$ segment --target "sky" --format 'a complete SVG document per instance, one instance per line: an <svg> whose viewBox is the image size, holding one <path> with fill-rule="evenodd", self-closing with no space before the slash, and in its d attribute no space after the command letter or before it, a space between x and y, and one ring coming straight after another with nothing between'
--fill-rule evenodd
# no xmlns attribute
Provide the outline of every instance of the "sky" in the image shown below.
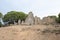
<svg viewBox="0 0 60 40"><path fill-rule="evenodd" d="M33 12L34 16L38 16L38 17L42 18L49 15L49 16L54 15L58 15L60 11L60 0L0 0L0 12L4 14L5 14L10 11L21 11L27 13L28 14L31 10Z"/></svg>

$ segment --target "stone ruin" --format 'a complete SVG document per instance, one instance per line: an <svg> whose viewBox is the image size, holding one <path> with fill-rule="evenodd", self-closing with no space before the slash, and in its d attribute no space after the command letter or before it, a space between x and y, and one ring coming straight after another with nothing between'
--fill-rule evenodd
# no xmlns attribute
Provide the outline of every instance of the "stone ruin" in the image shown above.
<svg viewBox="0 0 60 40"><path fill-rule="evenodd" d="M34 23L34 17L32 12L29 12L28 16L25 21L25 24L29 25L33 25Z"/></svg>
<svg viewBox="0 0 60 40"><path fill-rule="evenodd" d="M18 21L18 25L20 25L21 24L21 20L19 19Z"/></svg>
<svg viewBox="0 0 60 40"><path fill-rule="evenodd" d="M25 24L30 25L36 25L41 24L41 20L40 17L34 16L36 17L34 17L32 12L29 12L28 16L25 21Z"/></svg>
<svg viewBox="0 0 60 40"><path fill-rule="evenodd" d="M35 16L34 20L35 18L35 23L34 24L36 25L41 24L41 20L40 17Z"/></svg>
<svg viewBox="0 0 60 40"><path fill-rule="evenodd" d="M42 19L41 21L40 17L38 17L38 24L42 24Z"/></svg>
<svg viewBox="0 0 60 40"><path fill-rule="evenodd" d="M55 18L54 17L46 16L48 17L44 17L42 20L42 23L45 24L55 24L56 22Z"/></svg>
<svg viewBox="0 0 60 40"><path fill-rule="evenodd" d="M21 24L25 24L24 20L23 22L22 20Z"/></svg>
<svg viewBox="0 0 60 40"><path fill-rule="evenodd" d="M36 15L34 19L35 19L35 25L39 24L38 23L38 17Z"/></svg>
<svg viewBox="0 0 60 40"><path fill-rule="evenodd" d="M40 19L40 17L35 16L35 18L32 12L29 12L29 13L25 21L22 21L22 24L20 20L18 20L18 24L30 25L35 25L46 24L52 24L56 23L55 18L53 17L48 16L43 18L44 19Z"/></svg>

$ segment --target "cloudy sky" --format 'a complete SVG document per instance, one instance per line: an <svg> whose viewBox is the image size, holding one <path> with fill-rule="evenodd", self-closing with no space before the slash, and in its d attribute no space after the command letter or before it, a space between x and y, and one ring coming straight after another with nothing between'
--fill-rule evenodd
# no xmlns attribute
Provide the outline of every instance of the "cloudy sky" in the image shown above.
<svg viewBox="0 0 60 40"><path fill-rule="evenodd" d="M13 11L11 10L16 11L22 11L28 14L29 11L32 11L34 15L38 16L42 18L42 17L50 15L57 15L60 11L60 0L0 0L0 13L1 11L4 15L5 14L9 11Z"/></svg>

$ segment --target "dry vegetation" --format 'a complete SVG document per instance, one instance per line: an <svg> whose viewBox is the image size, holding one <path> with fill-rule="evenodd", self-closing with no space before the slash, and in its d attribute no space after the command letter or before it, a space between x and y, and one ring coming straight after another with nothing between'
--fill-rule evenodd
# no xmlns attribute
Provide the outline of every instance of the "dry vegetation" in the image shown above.
<svg viewBox="0 0 60 40"><path fill-rule="evenodd" d="M45 25L35 25L31 26L19 25L13 25L15 26L2 27L0 29L0 40L60 40L60 32L59 27L55 27L52 25L47 25L49 26ZM58 29L58 30L57 31L57 29ZM56 33L57 33L57 34L56 35Z"/></svg>

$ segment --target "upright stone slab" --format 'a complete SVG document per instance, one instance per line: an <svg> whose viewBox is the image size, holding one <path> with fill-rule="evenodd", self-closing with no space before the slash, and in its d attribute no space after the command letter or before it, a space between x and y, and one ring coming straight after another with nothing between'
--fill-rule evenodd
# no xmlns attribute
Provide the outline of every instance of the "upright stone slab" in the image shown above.
<svg viewBox="0 0 60 40"><path fill-rule="evenodd" d="M21 24L21 20L19 19L18 21L18 25L20 25Z"/></svg>
<svg viewBox="0 0 60 40"><path fill-rule="evenodd" d="M38 23L38 18L39 17L35 16L35 20L34 24L37 25Z"/></svg>
<svg viewBox="0 0 60 40"><path fill-rule="evenodd" d="M38 18L38 24L41 24L42 22L39 16Z"/></svg>
<svg viewBox="0 0 60 40"><path fill-rule="evenodd" d="M23 21L20 23L24 25L26 23Z"/></svg>
<svg viewBox="0 0 60 40"><path fill-rule="evenodd" d="M28 16L25 21L26 24L29 25L34 25L34 17L32 12L29 12Z"/></svg>
<svg viewBox="0 0 60 40"><path fill-rule="evenodd" d="M16 21L15 23L14 21L14 25L17 25Z"/></svg>
<svg viewBox="0 0 60 40"><path fill-rule="evenodd" d="M41 20L40 17L35 16L35 25L37 25L41 24Z"/></svg>

